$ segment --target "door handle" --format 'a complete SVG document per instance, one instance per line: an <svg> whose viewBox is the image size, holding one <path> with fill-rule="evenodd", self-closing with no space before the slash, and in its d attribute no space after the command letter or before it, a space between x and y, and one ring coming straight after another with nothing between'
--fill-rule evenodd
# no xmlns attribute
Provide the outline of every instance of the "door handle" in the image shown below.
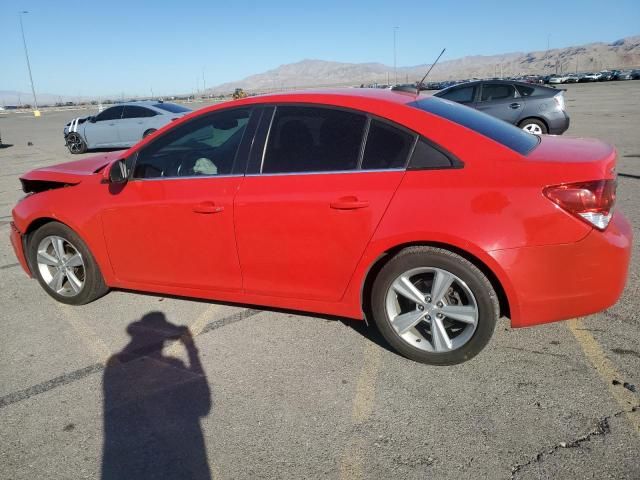
<svg viewBox="0 0 640 480"><path fill-rule="evenodd" d="M194 206L193 209L194 213L208 214L221 213L225 208L221 206L216 206L214 202L203 202Z"/></svg>
<svg viewBox="0 0 640 480"><path fill-rule="evenodd" d="M515 109L522 107L520 103L512 103L511 105L510 103L510 108Z"/></svg>
<svg viewBox="0 0 640 480"><path fill-rule="evenodd" d="M369 206L369 202L365 200L360 200L355 196L346 196L330 203L330 207L333 209L342 210L351 210L365 208Z"/></svg>

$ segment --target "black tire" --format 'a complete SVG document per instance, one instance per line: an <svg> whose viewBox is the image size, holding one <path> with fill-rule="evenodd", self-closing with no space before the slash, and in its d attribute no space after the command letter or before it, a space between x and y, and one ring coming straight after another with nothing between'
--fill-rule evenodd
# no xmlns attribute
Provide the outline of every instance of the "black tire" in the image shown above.
<svg viewBox="0 0 640 480"><path fill-rule="evenodd" d="M52 297L62 303L73 305L82 305L93 301L106 294L108 290L98 266L93 256L82 239L71 229L65 225L57 222L51 222L44 225L30 235L27 246L29 266L43 289ZM82 272L77 272L77 278L82 277L83 285L77 293L70 296L58 293L51 287L43 277L43 268L46 272L47 266L40 267L38 261L38 249L42 241L51 236L59 237L67 242L80 254L83 262ZM70 285L70 281L67 276L65 284ZM57 267L51 267L51 273Z"/></svg>
<svg viewBox="0 0 640 480"><path fill-rule="evenodd" d="M548 130L546 124L542 121L538 119L534 118L526 118L519 123L519 128L524 129L522 130L529 131L525 128L530 125L534 125L540 128L540 133L543 134L547 134Z"/></svg>
<svg viewBox="0 0 640 480"><path fill-rule="evenodd" d="M156 131L156 129L147 129L143 134L143 138L148 137L146 136L150 135Z"/></svg>
<svg viewBox="0 0 640 480"><path fill-rule="evenodd" d="M67 135L66 144L71 154L81 154L87 152L87 145L83 138L76 132L72 132Z"/></svg>
<svg viewBox="0 0 640 480"><path fill-rule="evenodd" d="M464 362L476 356L487 344L493 333L499 313L499 305L496 293L490 281L476 266L461 256L444 249L432 247L411 247L403 250L386 263L374 280L370 302L373 320L382 335L394 349L407 358L422 363L436 365L451 365ZM397 333L391 323L386 310L387 293L396 278L413 269L423 267L441 269L451 273L464 281L475 299L478 314L476 325L471 337L461 347L445 352L428 351L415 347Z"/></svg>

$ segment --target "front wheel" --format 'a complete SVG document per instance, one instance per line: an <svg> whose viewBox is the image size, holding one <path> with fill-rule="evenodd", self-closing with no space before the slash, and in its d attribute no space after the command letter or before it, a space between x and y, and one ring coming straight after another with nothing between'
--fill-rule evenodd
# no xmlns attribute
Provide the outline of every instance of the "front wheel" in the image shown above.
<svg viewBox="0 0 640 480"><path fill-rule="evenodd" d="M519 125L521 129L529 133L537 135L545 134L549 133L545 123L537 119L530 118L522 121Z"/></svg>
<svg viewBox="0 0 640 480"><path fill-rule="evenodd" d="M430 247L410 247L395 256L382 268L373 284L371 303L374 322L385 339L400 353L412 360L427 364L450 365L466 361L474 357L485 347L492 335L498 317L499 309L496 293L487 277L472 263L460 256L447 250Z"/></svg>
<svg viewBox="0 0 640 480"><path fill-rule="evenodd" d="M108 291L98 266L86 245L75 232L65 225L57 222L51 222L36 230L29 240L28 253L31 270L45 291L55 299L63 303L75 305L80 305L88 303L100 297Z"/></svg>
<svg viewBox="0 0 640 480"><path fill-rule="evenodd" d="M80 135L76 132L72 132L68 134L66 140L67 146L71 154L81 154L87 152L87 144Z"/></svg>

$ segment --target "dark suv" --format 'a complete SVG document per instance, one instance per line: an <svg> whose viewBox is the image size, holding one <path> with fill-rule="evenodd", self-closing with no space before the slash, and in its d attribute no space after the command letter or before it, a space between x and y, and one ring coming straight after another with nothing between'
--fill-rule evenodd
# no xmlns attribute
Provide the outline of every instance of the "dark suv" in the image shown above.
<svg viewBox="0 0 640 480"><path fill-rule="evenodd" d="M436 93L435 96L457 102L474 108L513 124L531 133L538 134L562 134L568 129L570 120L565 108L565 101L563 91L548 87L513 81L492 80L467 82L450 87Z"/></svg>

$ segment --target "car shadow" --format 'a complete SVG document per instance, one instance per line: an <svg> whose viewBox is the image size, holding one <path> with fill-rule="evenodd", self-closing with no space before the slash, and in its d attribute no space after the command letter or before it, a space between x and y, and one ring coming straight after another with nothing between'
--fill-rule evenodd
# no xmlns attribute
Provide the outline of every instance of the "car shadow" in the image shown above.
<svg viewBox="0 0 640 480"><path fill-rule="evenodd" d="M154 293L124 289L117 290L139 295L154 297L179 299L181 300L188 299L197 303L224 305L234 307L255 309L259 310L285 314L301 316L339 322L346 327L350 328L365 338L397 356L398 352L384 339L375 325L372 321L372 314L370 311L366 312L366 317L368 321L359 320L343 317L318 313L257 305L228 302L218 300L214 301L195 297L188 297L176 295Z"/></svg>
<svg viewBox="0 0 640 480"><path fill-rule="evenodd" d="M126 328L131 340L120 352L111 356L106 365L103 378L103 405L104 439L101 476L102 480L125 479L211 479L200 419L208 415L212 407L211 392L189 327L173 325L162 312L149 312ZM187 352L188 364L163 350L179 341Z"/></svg>

